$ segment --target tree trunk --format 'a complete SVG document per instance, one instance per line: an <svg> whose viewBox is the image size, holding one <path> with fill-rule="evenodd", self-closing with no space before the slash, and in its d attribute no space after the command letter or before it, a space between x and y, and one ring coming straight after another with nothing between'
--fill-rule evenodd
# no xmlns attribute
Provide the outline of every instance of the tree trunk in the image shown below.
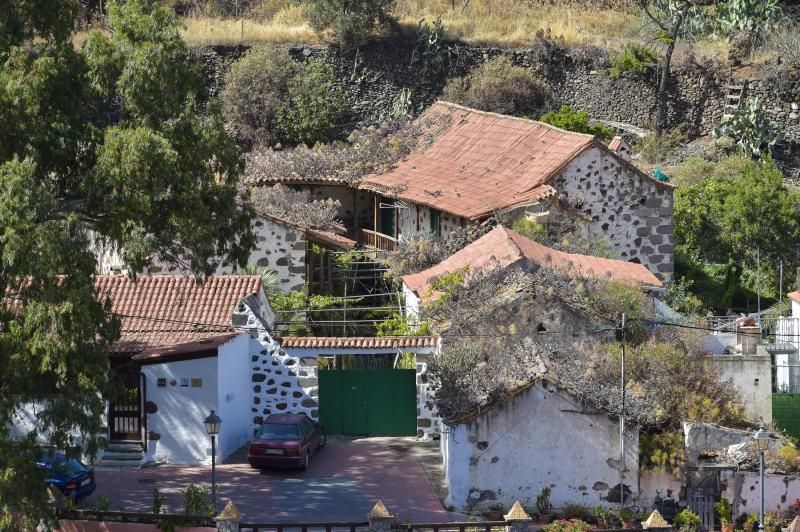
<svg viewBox="0 0 800 532"><path fill-rule="evenodd" d="M738 262L732 259L727 265L725 283L725 290L719 302L721 307L730 308L733 306L734 297L739 286L742 272L742 268Z"/></svg>
<svg viewBox="0 0 800 532"><path fill-rule="evenodd" d="M673 40L668 46L664 57L662 69L662 74L659 85L657 97L657 117L655 127L655 136L660 138L666 125L667 100L668 98L668 90L671 68L671 60L675 45Z"/></svg>
<svg viewBox="0 0 800 532"><path fill-rule="evenodd" d="M655 127L655 134L658 139L661 136L666 126L666 122L668 91L669 83L671 75L671 61L680 31L683 22L689 7L689 3L685 2L674 22L665 40L667 44L662 67L662 74L659 85L657 97L657 117Z"/></svg>

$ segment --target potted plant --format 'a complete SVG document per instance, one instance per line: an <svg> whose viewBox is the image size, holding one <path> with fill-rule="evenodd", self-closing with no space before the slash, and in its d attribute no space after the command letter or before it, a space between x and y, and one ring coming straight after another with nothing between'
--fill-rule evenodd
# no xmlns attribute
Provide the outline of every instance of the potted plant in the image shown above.
<svg viewBox="0 0 800 532"><path fill-rule="evenodd" d="M693 532L698 530L702 523L700 517L687 508L684 508L683 510L677 513L673 519L673 527L683 532Z"/></svg>
<svg viewBox="0 0 800 532"><path fill-rule="evenodd" d="M504 509L502 504L495 504L489 507L489 514L490 520L495 521L500 521L504 519Z"/></svg>
<svg viewBox="0 0 800 532"><path fill-rule="evenodd" d="M539 523L544 524L548 524L551 519L551 500L550 502L551 489L549 486L545 486L538 495L536 501L536 505Z"/></svg>
<svg viewBox="0 0 800 532"><path fill-rule="evenodd" d="M623 528L627 529L631 529L636 527L637 516L631 511L623 508L619 510L618 515L621 522L622 522Z"/></svg>
<svg viewBox="0 0 800 532"><path fill-rule="evenodd" d="M609 524L609 520L611 516L611 512L601 506L595 506L593 510L597 523L598 527L603 528L607 528Z"/></svg>
<svg viewBox="0 0 800 532"><path fill-rule="evenodd" d="M720 519L721 527L722 532L734 532L734 525L732 521L732 516L733 508L731 503L725 498L721 498L715 505L715 509Z"/></svg>

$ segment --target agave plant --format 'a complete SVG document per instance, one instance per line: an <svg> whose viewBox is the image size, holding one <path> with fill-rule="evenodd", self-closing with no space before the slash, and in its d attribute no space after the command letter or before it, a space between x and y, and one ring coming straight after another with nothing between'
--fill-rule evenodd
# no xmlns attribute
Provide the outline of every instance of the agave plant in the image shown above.
<svg viewBox="0 0 800 532"><path fill-rule="evenodd" d="M715 138L729 137L744 152L757 158L761 156L763 151L768 149L781 139L781 134L775 131L774 126L764 112L758 97L747 99L729 118L725 119L714 129L713 134Z"/></svg>

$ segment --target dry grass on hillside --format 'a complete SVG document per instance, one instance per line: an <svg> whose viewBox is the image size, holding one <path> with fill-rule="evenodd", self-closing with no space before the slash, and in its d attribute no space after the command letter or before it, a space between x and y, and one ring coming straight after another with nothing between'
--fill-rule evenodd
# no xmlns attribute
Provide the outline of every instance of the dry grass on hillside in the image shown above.
<svg viewBox="0 0 800 532"><path fill-rule="evenodd" d="M184 18L183 37L189 46L198 46L216 44L245 44L261 42L283 43L294 42L314 42L318 40L313 30L308 26L302 6L298 5L290 5L280 9L272 16L267 19L260 20L246 19L226 19L195 14Z"/></svg>
<svg viewBox="0 0 800 532"><path fill-rule="evenodd" d="M549 28L554 35L562 35L567 45L590 44L613 46L635 39L637 18L631 13L602 9L561 6L546 6L521 0L472 0L462 15L459 0L454 11L450 0L398 0L394 13L405 31L413 33L422 18L431 21L440 16L448 32L448 36L472 43L506 46L528 46L537 30ZM244 20L225 19L196 14L185 18L184 38L190 46L263 42L316 42L318 38L306 23L302 5L288 4L273 10L261 10L275 14L268 17L249 18ZM277 5L281 0L264 0L266 4Z"/></svg>
<svg viewBox="0 0 800 532"><path fill-rule="evenodd" d="M462 15L456 1L456 10L451 10L451 0L398 0L395 14L404 26L415 27L421 18L431 21L440 15L450 37L473 43L513 46L528 46L539 29L550 29L553 35L562 36L568 45L591 44L609 46L635 38L637 18L629 12L585 7L542 5L537 2L527 2L519 0L472 0Z"/></svg>

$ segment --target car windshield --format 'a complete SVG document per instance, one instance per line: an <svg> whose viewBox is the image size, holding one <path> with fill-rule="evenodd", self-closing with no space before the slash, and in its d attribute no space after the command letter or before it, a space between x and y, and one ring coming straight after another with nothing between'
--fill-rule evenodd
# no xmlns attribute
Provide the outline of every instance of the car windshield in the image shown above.
<svg viewBox="0 0 800 532"><path fill-rule="evenodd" d="M300 438L298 425L288 424L267 423L263 425L259 432L258 437L262 439L283 440L291 440Z"/></svg>
<svg viewBox="0 0 800 532"><path fill-rule="evenodd" d="M59 473L70 475L83 472L87 469L77 460L72 458L68 458L63 454L59 453L51 454L45 451L40 458L39 463L50 469Z"/></svg>

